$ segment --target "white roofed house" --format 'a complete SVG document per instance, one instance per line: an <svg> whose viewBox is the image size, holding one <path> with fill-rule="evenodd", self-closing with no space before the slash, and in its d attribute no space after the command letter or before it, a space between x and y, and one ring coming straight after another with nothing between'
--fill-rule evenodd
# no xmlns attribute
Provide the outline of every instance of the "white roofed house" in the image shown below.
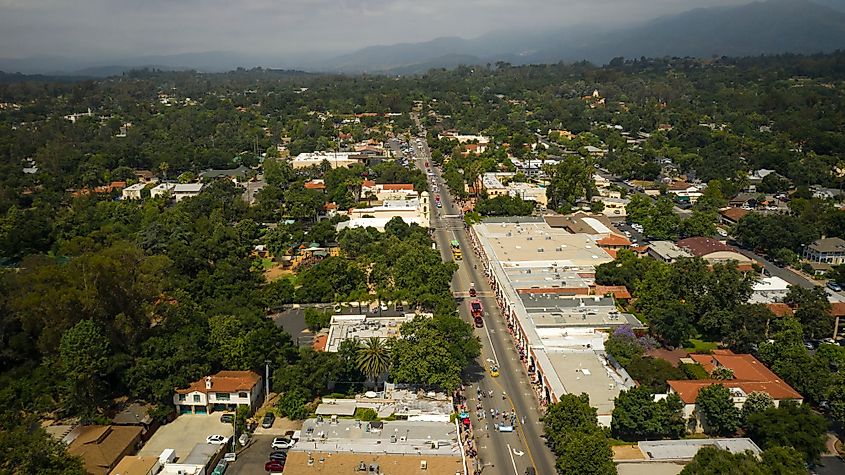
<svg viewBox="0 0 845 475"><path fill-rule="evenodd" d="M139 183L132 185L125 188L121 191L122 199L127 200L138 200L142 199L142 191L145 189L146 185L145 183Z"/></svg>
<svg viewBox="0 0 845 475"><path fill-rule="evenodd" d="M202 191L204 187L204 183L188 183L186 184L176 184L173 190L173 195L176 202L178 202L186 198L196 197Z"/></svg>
<svg viewBox="0 0 845 475"><path fill-rule="evenodd" d="M151 198L155 198L161 196L168 198L173 195L173 191L176 185L175 183L160 183L151 189L150 192Z"/></svg>

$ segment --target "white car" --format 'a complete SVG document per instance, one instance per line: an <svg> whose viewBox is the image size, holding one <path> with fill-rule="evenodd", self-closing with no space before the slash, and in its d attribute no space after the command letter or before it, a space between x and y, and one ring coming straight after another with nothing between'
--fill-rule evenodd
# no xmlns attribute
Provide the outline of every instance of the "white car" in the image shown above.
<svg viewBox="0 0 845 475"><path fill-rule="evenodd" d="M227 439L227 438L221 435L211 435L207 437L206 442L209 444L222 445L226 443Z"/></svg>
<svg viewBox="0 0 845 475"><path fill-rule="evenodd" d="M295 444L295 441L289 438L285 437L276 437L271 444L271 448L279 450L283 450L292 448Z"/></svg>

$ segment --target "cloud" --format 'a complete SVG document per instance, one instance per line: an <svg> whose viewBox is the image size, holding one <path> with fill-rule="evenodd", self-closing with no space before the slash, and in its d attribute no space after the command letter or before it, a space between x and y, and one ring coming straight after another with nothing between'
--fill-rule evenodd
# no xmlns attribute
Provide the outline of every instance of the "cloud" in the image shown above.
<svg viewBox="0 0 845 475"><path fill-rule="evenodd" d="M441 36L475 37L490 31L556 27L587 23L598 24L630 22L701 6L743 2L736 0L0 0L0 56L9 58L42 55L58 55L88 57L109 57L168 54L209 51L223 51L283 57L302 57L311 54L348 51L369 45L424 41Z"/></svg>

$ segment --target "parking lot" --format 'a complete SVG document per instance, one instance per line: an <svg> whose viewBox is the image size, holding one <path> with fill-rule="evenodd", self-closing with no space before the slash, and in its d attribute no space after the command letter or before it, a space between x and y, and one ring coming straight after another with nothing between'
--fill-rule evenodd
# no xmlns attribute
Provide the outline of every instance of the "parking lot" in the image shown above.
<svg viewBox="0 0 845 475"><path fill-rule="evenodd" d="M172 422L161 426L139 452L138 455L158 457L165 449L174 449L177 458L185 458L197 444L205 444L207 436L217 434L230 437L234 434L233 425L220 422L220 412L208 415L200 415L184 414L179 416Z"/></svg>
<svg viewBox="0 0 845 475"><path fill-rule="evenodd" d="M254 435L249 445L239 453L236 461L231 463L226 471L227 475L237 474L246 475L262 474L265 473L264 466L268 460L268 456L271 451L270 444L275 436L267 434L268 435Z"/></svg>

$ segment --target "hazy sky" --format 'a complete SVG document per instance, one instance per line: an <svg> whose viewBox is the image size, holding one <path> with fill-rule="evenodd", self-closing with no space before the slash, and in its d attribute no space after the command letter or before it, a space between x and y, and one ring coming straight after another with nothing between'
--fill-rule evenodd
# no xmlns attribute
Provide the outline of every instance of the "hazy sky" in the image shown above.
<svg viewBox="0 0 845 475"><path fill-rule="evenodd" d="M442 36L474 37L493 30L565 26L580 23L615 23L641 20L694 8L722 4L746 3L750 0L0 0L0 57L13 58L41 55L75 56L88 58L151 55L212 51L227 51L265 55L296 56L304 52L344 52L368 45L423 41Z"/></svg>

